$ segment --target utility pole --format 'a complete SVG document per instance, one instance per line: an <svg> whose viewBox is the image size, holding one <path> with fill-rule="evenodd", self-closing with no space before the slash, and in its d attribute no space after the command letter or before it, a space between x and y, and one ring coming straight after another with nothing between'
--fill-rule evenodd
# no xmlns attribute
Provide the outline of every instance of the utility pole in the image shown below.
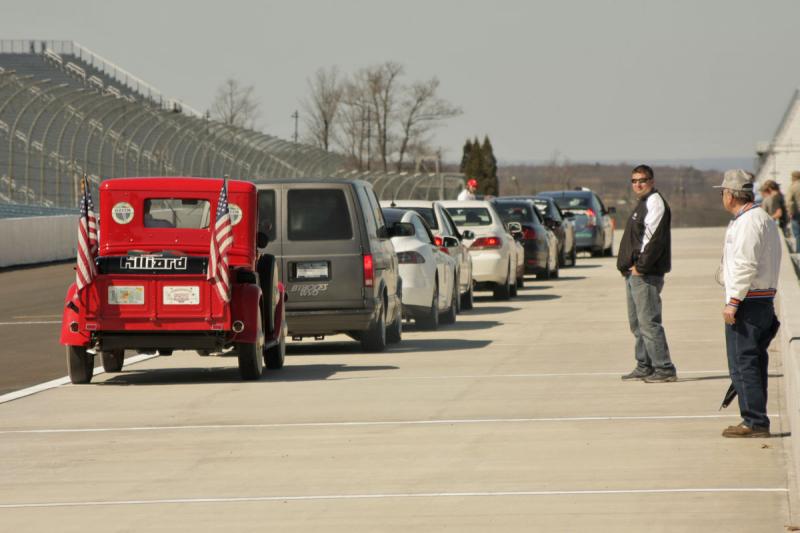
<svg viewBox="0 0 800 533"><path fill-rule="evenodd" d="M367 111L367 171L371 170L371 108L368 108Z"/></svg>
<svg viewBox="0 0 800 533"><path fill-rule="evenodd" d="M293 138L295 145L298 143L298 126L299 114L297 110L295 110L295 111L291 116L294 120L294 133Z"/></svg>
<svg viewBox="0 0 800 533"><path fill-rule="evenodd" d="M293 150L293 156L292 165L295 170L294 173L294 177L298 177L298 174L296 166L297 162L298 140L298 128L299 114L298 110L294 110L296 111L290 117L294 119L294 132L293 139L294 143Z"/></svg>

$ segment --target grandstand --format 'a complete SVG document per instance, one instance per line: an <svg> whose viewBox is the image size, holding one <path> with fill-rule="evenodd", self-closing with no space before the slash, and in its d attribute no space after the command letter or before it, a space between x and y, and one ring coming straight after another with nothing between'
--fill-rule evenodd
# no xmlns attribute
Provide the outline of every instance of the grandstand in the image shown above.
<svg viewBox="0 0 800 533"><path fill-rule="evenodd" d="M95 185L109 177L161 175L218 176L228 175L236 179L260 179L303 176L330 176L342 167L342 157L310 146L286 141L255 131L228 125L210 119L184 103L165 96L156 88L84 47L71 41L0 40L0 202L71 207L77 203L79 177L86 173Z"/></svg>

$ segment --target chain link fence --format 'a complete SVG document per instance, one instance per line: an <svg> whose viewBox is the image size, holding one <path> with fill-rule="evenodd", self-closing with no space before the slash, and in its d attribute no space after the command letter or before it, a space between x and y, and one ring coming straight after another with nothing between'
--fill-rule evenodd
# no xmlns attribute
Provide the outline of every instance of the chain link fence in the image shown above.
<svg viewBox="0 0 800 533"><path fill-rule="evenodd" d="M360 179L371 183L376 194L380 200L448 200L455 199L464 187L465 179L463 174L453 173L393 172L349 171L339 171L333 176L339 178Z"/></svg>

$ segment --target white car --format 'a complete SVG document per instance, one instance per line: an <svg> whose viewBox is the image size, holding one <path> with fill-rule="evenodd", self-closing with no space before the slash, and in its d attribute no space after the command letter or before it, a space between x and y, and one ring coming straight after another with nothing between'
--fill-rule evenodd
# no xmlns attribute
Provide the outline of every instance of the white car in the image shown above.
<svg viewBox="0 0 800 533"><path fill-rule="evenodd" d="M462 309L468 310L473 308L473 290L472 259L468 247L462 241L466 239L474 239L473 231L467 230L462 234L443 205L437 201L414 200L381 201L381 207L405 209L416 211L425 220L434 236L435 242L441 249L456 259L456 276L459 281L459 313ZM457 240L457 243L446 238L451 237Z"/></svg>
<svg viewBox="0 0 800 533"><path fill-rule="evenodd" d="M436 329L440 323L455 323L459 298L456 277L456 260L435 244L433 235L421 216L416 211L387 208L383 208L383 213L398 260L402 288L401 297L404 318L413 318L420 327L426 329Z"/></svg>
<svg viewBox="0 0 800 533"><path fill-rule="evenodd" d="M469 247L473 262L473 276L476 290L492 290L495 299L507 299L516 294L517 280L520 264L517 244L490 202L482 200L473 200L469 201L445 201L441 202L451 216L461 232L471 230L476 238L464 241Z"/></svg>

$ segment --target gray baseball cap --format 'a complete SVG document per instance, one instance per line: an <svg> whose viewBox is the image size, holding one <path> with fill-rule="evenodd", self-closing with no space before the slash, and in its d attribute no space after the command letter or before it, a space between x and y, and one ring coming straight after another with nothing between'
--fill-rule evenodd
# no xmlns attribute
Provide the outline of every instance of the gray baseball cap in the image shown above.
<svg viewBox="0 0 800 533"><path fill-rule="evenodd" d="M721 185L713 187L738 191L753 192L754 188L754 185L752 176L742 169L733 169L725 171Z"/></svg>

